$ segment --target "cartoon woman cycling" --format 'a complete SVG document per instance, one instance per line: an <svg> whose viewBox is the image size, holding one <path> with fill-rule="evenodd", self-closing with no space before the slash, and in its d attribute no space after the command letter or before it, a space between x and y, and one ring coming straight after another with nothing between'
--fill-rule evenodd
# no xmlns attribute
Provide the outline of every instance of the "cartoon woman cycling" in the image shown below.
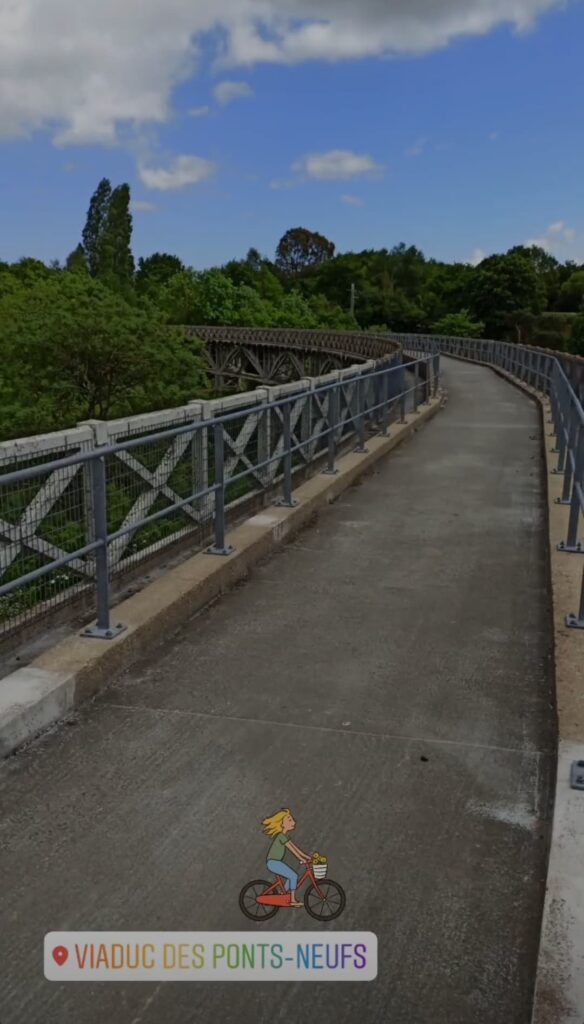
<svg viewBox="0 0 584 1024"><path fill-rule="evenodd" d="M285 808L266 818L262 822L264 833L273 840L267 854L266 864L269 871L285 879L285 887L290 896L290 907L303 907L303 902L296 900L296 889L298 882L298 874L284 861L286 850L297 858L302 865L310 862L312 856L305 853L290 840L290 834L297 826L289 808Z"/></svg>

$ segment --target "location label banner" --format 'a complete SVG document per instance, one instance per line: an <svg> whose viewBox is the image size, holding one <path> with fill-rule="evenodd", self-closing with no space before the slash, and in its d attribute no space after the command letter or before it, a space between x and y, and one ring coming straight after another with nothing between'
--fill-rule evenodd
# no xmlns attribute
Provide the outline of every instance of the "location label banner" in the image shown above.
<svg viewBox="0 0 584 1024"><path fill-rule="evenodd" d="M54 932L45 935L44 952L44 973L47 980L60 982L133 981L221 981L371 981L377 977L377 937L371 932L312 931L250 932Z"/></svg>

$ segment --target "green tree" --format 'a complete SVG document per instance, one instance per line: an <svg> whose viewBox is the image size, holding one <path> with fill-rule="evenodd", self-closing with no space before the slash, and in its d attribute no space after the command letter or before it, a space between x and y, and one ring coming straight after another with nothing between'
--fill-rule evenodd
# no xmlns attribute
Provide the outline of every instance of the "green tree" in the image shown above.
<svg viewBox="0 0 584 1024"><path fill-rule="evenodd" d="M196 312L199 294L198 274L193 269L186 269L170 277L159 291L155 300L158 308L168 323L173 324L194 325L198 323Z"/></svg>
<svg viewBox="0 0 584 1024"><path fill-rule="evenodd" d="M87 262L84 248L81 243L68 255L66 262L66 269L69 271L79 273L87 273L88 271Z"/></svg>
<svg viewBox="0 0 584 1024"><path fill-rule="evenodd" d="M180 258L172 254L156 252L147 258L139 258L135 281L138 294L145 295L153 295L176 274L183 272L185 268Z"/></svg>
<svg viewBox="0 0 584 1024"><path fill-rule="evenodd" d="M23 258L9 266L9 272L16 281L24 286L31 286L42 280L47 280L57 273L55 270L48 267L42 261L31 258Z"/></svg>
<svg viewBox="0 0 584 1024"><path fill-rule="evenodd" d="M227 275L236 287L245 285L256 290L261 298L277 305L283 298L285 293L283 285L274 271L275 269L269 261L262 258L258 251L251 248L244 260L234 260L230 261L222 267L222 272Z"/></svg>
<svg viewBox="0 0 584 1024"><path fill-rule="evenodd" d="M471 312L486 324L488 336L502 337L510 330L517 341L522 341L521 323L526 314L538 314L544 310L546 299L545 288L531 262L519 253L488 256L476 269L469 287L469 292Z"/></svg>
<svg viewBox="0 0 584 1024"><path fill-rule="evenodd" d="M299 227L288 230L280 240L276 252L276 265L284 274L293 275L333 258L336 246L322 235L304 228Z"/></svg>
<svg viewBox="0 0 584 1024"><path fill-rule="evenodd" d="M106 224L109 204L112 192L110 180L103 178L100 182L91 198L84 228L82 234L82 242L89 273L94 277L98 275L101 261L101 248L103 232Z"/></svg>
<svg viewBox="0 0 584 1024"><path fill-rule="evenodd" d="M557 305L560 310L567 312L578 312L584 308L584 269L580 269L572 273L566 281L562 284Z"/></svg>
<svg viewBox="0 0 584 1024"><path fill-rule="evenodd" d="M476 270L467 264L458 263L452 264L447 264L431 260L426 262L425 269L425 276L421 291L421 303L428 317L428 321L431 325L453 310L466 309L469 304L468 292L470 283Z"/></svg>
<svg viewBox="0 0 584 1024"><path fill-rule="evenodd" d="M570 352L584 357L584 313L577 316L573 321L569 348Z"/></svg>
<svg viewBox="0 0 584 1024"><path fill-rule="evenodd" d="M468 310L461 310L460 312L447 314L433 324L432 333L438 335L454 337L468 337L479 338L483 336L485 324L472 319Z"/></svg>
<svg viewBox="0 0 584 1024"><path fill-rule="evenodd" d="M275 311L275 319L274 326L301 329L313 329L319 326L318 319L308 303L298 291L293 291L286 295L280 305Z"/></svg>
<svg viewBox="0 0 584 1024"><path fill-rule="evenodd" d="M273 327L275 316L274 309L269 302L265 301L255 289L247 285L242 285L236 289L234 300L233 322L241 326L258 327Z"/></svg>
<svg viewBox="0 0 584 1024"><path fill-rule="evenodd" d="M88 275L65 272L0 297L0 363L3 368L0 380L0 434L5 437L70 425L81 419L129 414L178 404L201 393L206 386L205 364L200 345L186 339L180 330L170 330L153 310L141 311Z"/></svg>
<svg viewBox="0 0 584 1024"><path fill-rule="evenodd" d="M386 270L391 280L393 288L401 290L410 299L419 302L421 292L426 273L425 258L422 252L414 246L408 246L404 243L399 243L389 253Z"/></svg>
<svg viewBox="0 0 584 1024"><path fill-rule="evenodd" d="M158 304L169 323L199 325L228 325L237 323L237 289L228 276L217 268L201 272L189 269L175 275L166 282L159 295Z"/></svg>
<svg viewBox="0 0 584 1024"><path fill-rule="evenodd" d="M559 296L561 281L561 265L556 258L540 246L534 245L530 246L516 246L510 249L507 255L519 255L530 263L545 290L546 298L545 306L550 309L554 307Z"/></svg>
<svg viewBox="0 0 584 1024"><path fill-rule="evenodd" d="M98 255L95 276L109 287L127 294L131 291L134 275L134 260L131 249L132 221L130 210L130 190L128 184L122 184L114 189L110 196L98 245Z"/></svg>
<svg viewBox="0 0 584 1024"><path fill-rule="evenodd" d="M236 309L236 302L237 290L229 278L220 269L212 269L198 274L198 291L196 307L193 312L194 318L193 323L211 325L232 324L237 320Z"/></svg>
<svg viewBox="0 0 584 1024"><path fill-rule="evenodd" d="M309 299L308 303L315 319L317 326L323 329L330 329L354 331L359 329L357 322L350 312L344 310L340 307L332 303L323 294L316 294Z"/></svg>

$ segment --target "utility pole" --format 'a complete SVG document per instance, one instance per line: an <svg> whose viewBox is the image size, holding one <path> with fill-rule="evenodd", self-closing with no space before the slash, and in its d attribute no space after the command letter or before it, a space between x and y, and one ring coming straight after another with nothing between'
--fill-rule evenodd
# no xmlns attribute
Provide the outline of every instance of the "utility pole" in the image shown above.
<svg viewBox="0 0 584 1024"><path fill-rule="evenodd" d="M356 294L355 285L353 282L351 285L350 314L354 316L355 308L355 302Z"/></svg>

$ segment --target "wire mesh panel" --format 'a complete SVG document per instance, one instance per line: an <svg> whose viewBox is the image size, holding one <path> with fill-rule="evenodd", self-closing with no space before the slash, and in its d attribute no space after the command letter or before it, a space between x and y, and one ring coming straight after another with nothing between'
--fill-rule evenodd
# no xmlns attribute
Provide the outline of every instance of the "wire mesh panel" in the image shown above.
<svg viewBox="0 0 584 1024"><path fill-rule="evenodd" d="M263 412L254 408L248 411L244 411L236 418L226 421L223 427L225 457L226 505L231 505L259 490L264 486L266 467L258 468L268 457L266 436L268 425L268 416Z"/></svg>
<svg viewBox="0 0 584 1024"><path fill-rule="evenodd" d="M306 404L306 411L307 429L306 434L303 438L303 450L306 454L306 460L311 461L319 457L327 450L328 442L328 431L330 427L330 418L331 392L325 395L315 391L308 396Z"/></svg>
<svg viewBox="0 0 584 1024"><path fill-rule="evenodd" d="M1 476L16 470L38 468L59 458L90 450L93 441L90 430L81 428L66 435L44 435L19 442L0 443L0 586L16 581L56 562L61 562L86 544L91 513L90 503L81 464L40 472L31 479L22 479L2 486ZM0 636L50 610L86 588L93 575L91 561L85 556L73 560L0 596Z"/></svg>
<svg viewBox="0 0 584 1024"><path fill-rule="evenodd" d="M132 442L131 447L119 449L106 457L107 509L108 534L116 534L109 544L109 560L112 573L119 573L168 545L194 532L202 533L201 523L213 515L210 509L205 516L204 500L185 502L205 489L207 457L201 443L205 431L200 428L202 402L191 406L107 424L107 434L100 439L108 445ZM181 433L168 436L173 427L181 428ZM157 427L160 431L160 437L152 436ZM193 430L183 430L191 424Z"/></svg>

